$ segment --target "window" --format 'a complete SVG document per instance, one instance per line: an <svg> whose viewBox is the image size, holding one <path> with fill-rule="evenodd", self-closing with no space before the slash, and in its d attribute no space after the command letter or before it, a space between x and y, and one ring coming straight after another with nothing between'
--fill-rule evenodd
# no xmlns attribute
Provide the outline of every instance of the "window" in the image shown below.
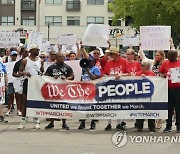
<svg viewBox="0 0 180 154"><path fill-rule="evenodd" d="M112 17L109 17L108 20L109 27L110 26L121 26L121 21L122 20L118 19L115 25L112 24Z"/></svg>
<svg viewBox="0 0 180 154"><path fill-rule="evenodd" d="M80 25L80 17L78 16L68 16L67 19L67 25Z"/></svg>
<svg viewBox="0 0 180 154"><path fill-rule="evenodd" d="M104 17L87 17L87 24L104 24Z"/></svg>
<svg viewBox="0 0 180 154"><path fill-rule="evenodd" d="M80 11L80 4L81 4L79 0L70 0L66 1L66 10L69 11Z"/></svg>
<svg viewBox="0 0 180 154"><path fill-rule="evenodd" d="M22 6L21 4L22 8L22 9L29 10L35 10L36 8L36 1L34 0L22 0Z"/></svg>
<svg viewBox="0 0 180 154"><path fill-rule="evenodd" d="M104 5L104 0L87 0L87 4L90 5Z"/></svg>
<svg viewBox="0 0 180 154"><path fill-rule="evenodd" d="M62 24L62 17L60 16L46 16L45 19L45 23L47 26L48 22L52 25L57 26L63 25Z"/></svg>
<svg viewBox="0 0 180 154"><path fill-rule="evenodd" d="M22 25L28 26L32 26L35 25L35 18L33 17L23 17L22 20Z"/></svg>
<svg viewBox="0 0 180 154"><path fill-rule="evenodd" d="M4 25L14 25L14 17L10 16L4 16L2 17L1 18L1 24Z"/></svg>
<svg viewBox="0 0 180 154"><path fill-rule="evenodd" d="M2 0L2 4L14 4L14 0Z"/></svg>
<svg viewBox="0 0 180 154"><path fill-rule="evenodd" d="M62 4L62 0L45 0L45 4Z"/></svg>

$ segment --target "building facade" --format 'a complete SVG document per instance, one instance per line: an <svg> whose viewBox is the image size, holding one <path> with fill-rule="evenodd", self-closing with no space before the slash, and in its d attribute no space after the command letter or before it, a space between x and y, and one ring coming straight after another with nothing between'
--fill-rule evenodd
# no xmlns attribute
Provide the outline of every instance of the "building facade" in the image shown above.
<svg viewBox="0 0 180 154"><path fill-rule="evenodd" d="M108 8L108 3L112 3L112 0L0 0L0 31L20 31L21 37L21 42L24 43L24 39L26 31L39 31L43 33L44 40L49 40L51 44L57 44L57 39L59 34L65 34L72 33L77 34L78 40L81 40L86 29L88 24L92 23L97 24L110 24L109 37L112 45L118 46L118 47L122 45L122 40L124 35L133 36L135 32L129 25L128 21L120 20L117 22L117 26L112 26L112 21L113 13Z"/></svg>

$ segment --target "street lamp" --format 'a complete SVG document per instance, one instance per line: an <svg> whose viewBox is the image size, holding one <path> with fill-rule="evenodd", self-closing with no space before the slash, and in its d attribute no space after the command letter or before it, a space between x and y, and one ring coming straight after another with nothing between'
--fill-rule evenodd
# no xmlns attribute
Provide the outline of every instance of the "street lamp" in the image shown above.
<svg viewBox="0 0 180 154"><path fill-rule="evenodd" d="M49 40L49 36L50 26L50 22L48 21L47 25L48 23L48 42Z"/></svg>

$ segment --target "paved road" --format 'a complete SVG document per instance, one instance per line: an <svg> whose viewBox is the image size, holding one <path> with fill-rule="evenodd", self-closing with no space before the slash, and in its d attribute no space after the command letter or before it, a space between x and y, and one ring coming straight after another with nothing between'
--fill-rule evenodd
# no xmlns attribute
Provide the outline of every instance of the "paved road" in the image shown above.
<svg viewBox="0 0 180 154"><path fill-rule="evenodd" d="M160 131L155 133L149 133L146 128L142 133L136 131L133 127L134 121L130 120L127 122L128 126L126 129L128 140L127 144L120 148L116 148L112 143L112 135L116 132L115 130L107 132L103 130L107 123L106 121L98 121L96 130L92 131L89 130L89 120L86 126L87 126L85 130L76 130L79 125L78 119L77 121L68 120L68 124L70 128L69 132L61 129L61 122L55 122L55 128L50 130L45 130L44 128L48 122L41 118L41 130L36 130L32 129L33 126L32 119L29 119L29 123L26 125L26 129L22 130L18 130L17 128L21 119L14 113L7 117L8 123L0 123L0 154L153 154L180 154L180 137L179 138L179 143L173 143L169 142L163 143L144 143L140 142L140 137L146 136L154 136L158 137L162 135L175 136L180 136L180 135L174 131L168 134L163 134L161 129ZM131 143L130 136L132 137L137 136L137 142ZM113 121L113 126L115 126L117 122ZM145 123L145 127L147 127L147 123Z"/></svg>

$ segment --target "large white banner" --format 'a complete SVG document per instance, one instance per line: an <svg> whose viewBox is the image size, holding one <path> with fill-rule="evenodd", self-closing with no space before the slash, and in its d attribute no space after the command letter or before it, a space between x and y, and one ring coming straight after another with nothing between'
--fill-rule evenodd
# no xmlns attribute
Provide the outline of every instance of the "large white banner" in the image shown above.
<svg viewBox="0 0 180 154"><path fill-rule="evenodd" d="M109 27L108 25L98 24L89 24L84 35L82 39L82 44L85 45L89 46L104 47L108 47L109 33Z"/></svg>
<svg viewBox="0 0 180 154"><path fill-rule="evenodd" d="M0 48L7 48L14 47L18 47L18 45L20 42L20 36L19 32L0 32Z"/></svg>
<svg viewBox="0 0 180 154"><path fill-rule="evenodd" d="M73 119L167 119L168 111L167 112L168 104L168 80L160 77L150 77L146 78L138 77L122 77L121 80L115 80L114 77L101 79L90 82L74 82L66 81L45 76L39 77L29 77L28 86L27 109L27 116L38 117L43 117Z"/></svg>
<svg viewBox="0 0 180 154"><path fill-rule="evenodd" d="M141 26L140 29L140 39L141 45L140 49L143 50L170 50L170 46L171 30L171 26Z"/></svg>

